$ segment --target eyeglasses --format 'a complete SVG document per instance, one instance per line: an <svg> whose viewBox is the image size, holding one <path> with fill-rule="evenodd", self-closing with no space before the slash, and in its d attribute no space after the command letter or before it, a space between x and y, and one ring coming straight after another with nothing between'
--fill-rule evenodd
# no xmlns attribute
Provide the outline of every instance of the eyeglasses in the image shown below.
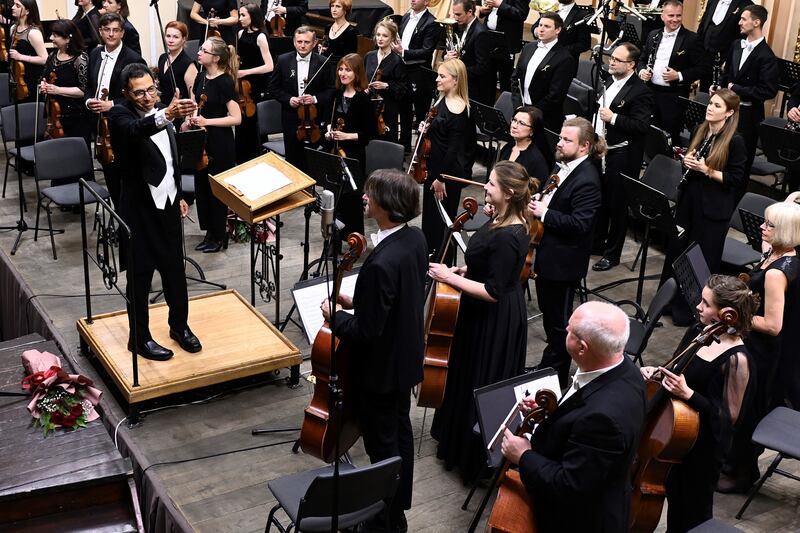
<svg viewBox="0 0 800 533"><path fill-rule="evenodd" d="M202 47L198 50L204 54L212 55L214 56L218 56L218 54L216 54Z"/></svg>
<svg viewBox="0 0 800 533"><path fill-rule="evenodd" d="M112 34L118 34L123 32L123 29L119 28L118 28L101 27L100 30L105 33Z"/></svg>
<svg viewBox="0 0 800 533"><path fill-rule="evenodd" d="M630 63L633 61L631 60L624 60L614 57L615 56L610 56L609 62L626 63Z"/></svg>
<svg viewBox="0 0 800 533"><path fill-rule="evenodd" d="M141 89L130 92L134 98L139 99L143 98L146 94L152 97L156 96L158 93L158 88L154 85L145 89Z"/></svg>
<svg viewBox="0 0 800 533"><path fill-rule="evenodd" d="M513 124L517 124L526 127L530 128L533 126L532 125L522 121L523 120L518 119L515 117L511 119L511 123Z"/></svg>

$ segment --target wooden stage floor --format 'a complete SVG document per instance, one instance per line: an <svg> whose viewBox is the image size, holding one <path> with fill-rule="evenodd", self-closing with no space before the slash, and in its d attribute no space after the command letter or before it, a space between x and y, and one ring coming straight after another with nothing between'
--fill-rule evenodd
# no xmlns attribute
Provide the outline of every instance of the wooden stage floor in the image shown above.
<svg viewBox="0 0 800 533"><path fill-rule="evenodd" d="M97 356L122 393L126 401L131 404L288 367L302 363L299 350L234 289L193 296L189 302L190 326L201 338L203 349L194 354L183 351L177 342L169 338L168 309L165 303L150 305L151 333L155 341L173 351L175 355L169 361L154 361L143 358L138 359L138 386L134 386L132 358L127 346L129 329L127 312L122 310L95 316L90 324L84 316L77 323L79 332L93 354Z"/></svg>
<svg viewBox="0 0 800 533"><path fill-rule="evenodd" d="M288 389L281 380L266 379L257 386L240 386L210 400L211 393L191 393L192 404L144 412L142 425L129 429L123 423L118 430L132 438L151 463L171 462L215 454L220 456L195 461L156 466L147 471L166 488L170 501L197 532L241 533L262 531L273 500L266 486L268 480L321 465L315 458L291 454L291 444L236 452L243 449L293 439L296 434L251 437L250 430L256 427L299 427L313 388L304 378L300 389ZM55 210L53 224L68 231L55 237L60 259L53 262L48 238L34 242L32 230L23 235L21 247L12 259L68 343L65 348L81 372L96 380L101 376L90 360L79 355L76 321L86 315L83 299L83 277L78 216ZM436 444L426 430L415 465L414 502L408 517L411 532L465 532L472 515L459 509L467 491L455 471L447 472L435 455ZM715 515L747 532L800 532L800 483L776 476L769 480L740 522L733 517L744 499L738 495L716 495ZM242 294L249 295L249 245L233 244L223 253L203 254L191 251L204 234L196 224L186 222L186 242L189 255L201 264L209 280L222 282ZM288 289L297 280L302 269L303 214L301 210L285 214L281 245L282 315L293 304ZM656 330L644 359L653 365L666 360L683 332L665 319L663 327ZM607 272L589 272L588 285L592 287L634 276L629 270L638 246L630 238L623 253L622 265ZM92 273L93 311L98 314L116 311L124 306L118 294L105 290L99 275ZM527 364L534 365L539 362L545 341L540 318L529 320ZM13 226L17 219L17 179L9 179L7 199L0 201L0 226ZM284 334L306 357L311 350L301 331L290 324ZM636 283L627 283L604 293L614 300L635 299ZM647 264L647 274L659 274L664 260L657 242L653 245ZM321 254L317 215L311 218L311 259ZM34 184L28 177L25 182L29 209L25 219L32 225L35 213ZM119 421L126 415L109 393L105 395L106 407ZM0 233L0 247L8 254L16 236L16 232ZM256 308L270 320L276 320L273 304L258 300ZM419 439L423 410L414 407L411 414L415 435ZM351 450L356 465L368 463L360 442ZM654 280L644 284L644 301L649 303L657 286ZM193 314L189 320L204 343L212 342L207 333L195 326ZM190 295L207 293L202 286L190 283ZM786 461L785 467L798 474L798 462ZM529 316L538 313L534 300L528 303ZM478 188L467 187L464 194L480 195ZM764 469L772 456L765 453L760 462ZM311 370L308 361L300 367L304 376ZM367 233L377 228L368 219ZM663 520L657 531L666 529Z"/></svg>

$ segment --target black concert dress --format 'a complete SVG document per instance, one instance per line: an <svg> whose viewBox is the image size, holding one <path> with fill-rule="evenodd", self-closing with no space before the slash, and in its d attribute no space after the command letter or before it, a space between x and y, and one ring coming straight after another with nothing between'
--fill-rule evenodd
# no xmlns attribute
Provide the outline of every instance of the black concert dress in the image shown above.
<svg viewBox="0 0 800 533"><path fill-rule="evenodd" d="M781 353L778 365L774 403L779 405L786 401L795 410L800 409L800 359L798 351L800 344L800 276L796 275L790 283L785 296L785 301L783 325L781 333ZM794 264L798 264L796 255L795 258ZM796 249L796 253L800 254L800 249Z"/></svg>
<svg viewBox="0 0 800 533"><path fill-rule="evenodd" d="M25 69L23 79L28 89L28 94L26 98L18 100L18 103L36 102L37 98L38 88L39 83L42 78L43 66L21 61ZM24 30L16 32L16 37L12 31L12 36L18 40L16 44L13 48L23 55L30 56L36 56L36 52L33 46L28 39L30 30L35 27L29 27Z"/></svg>
<svg viewBox="0 0 800 533"><path fill-rule="evenodd" d="M58 51L54 50L49 56L44 66L43 75L45 80L50 80L50 73L55 73L56 77L54 84L64 88L79 88L85 95L88 85L88 55L84 52L63 61L58 58ZM61 114L61 122L66 137L82 137L86 142L90 148L92 134L96 128L97 123L92 117L92 113L87 109L84 103L84 97L72 97L61 95L51 95L47 98L53 98L59 103Z"/></svg>
<svg viewBox="0 0 800 533"><path fill-rule="evenodd" d="M241 124L236 127L236 141L237 161L244 162L251 160L261 154L261 143L258 135L257 114L247 117L243 109ZM259 31L253 32L242 31L239 36L238 51L241 60L239 70L257 68L264 65L264 61L257 43L258 37L263 33ZM240 79L249 83L251 88L250 93L251 98L255 104L267 99L267 90L270 74L253 74Z"/></svg>
<svg viewBox="0 0 800 533"><path fill-rule="evenodd" d="M477 388L519 375L524 371L527 340L527 315L523 292L519 277L528 248L529 236L523 225L519 224L493 229L489 221L472 236L464 257L467 268L466 278L484 283L488 293L498 301L493 303L473 298L463 292L450 356L444 400L441 407L436 410L431 429L431 436L438 441L437 457L444 460L446 468L459 467L462 479L466 482L472 481L487 460L481 438L472 432L477 419L473 391Z"/></svg>
<svg viewBox="0 0 800 533"><path fill-rule="evenodd" d="M329 56L334 67L339 60L346 55L357 52L358 33L354 26L349 25L343 31L334 38L330 38L329 33L330 27L326 29L325 36L322 43L324 50L323 55Z"/></svg>
<svg viewBox="0 0 800 533"><path fill-rule="evenodd" d="M392 53L385 56L378 65L378 50L367 53L364 60L367 80L374 80L376 70L381 69L381 80L389 85L385 90L370 91L371 95L381 96L382 100L384 123L387 129L383 132L379 132L379 139L397 143L399 135L399 112L400 104L407 95L408 81L406 77L405 62L398 54ZM377 107L377 102L373 100L373 106Z"/></svg>
<svg viewBox="0 0 800 533"><path fill-rule="evenodd" d="M174 73L175 79L174 83L167 64L168 60L167 54L163 54L159 57L158 64L158 82L161 93L162 102L168 104L172 99L175 92L175 84L180 91L180 98L189 98L189 89L186 84L185 75L187 71L194 61L185 51L182 51L171 64Z"/></svg>
<svg viewBox="0 0 800 533"><path fill-rule="evenodd" d="M541 183L545 183L550 175L550 169L542 153L536 145L531 142L527 149L520 151L518 156L515 161L523 166L531 178L537 178ZM498 155L498 161L506 161L510 158L514 144L512 141L503 146Z"/></svg>
<svg viewBox="0 0 800 533"><path fill-rule="evenodd" d="M238 11L238 4L237 0L193 0L201 6L200 13L202 17L207 19L212 8L217 18L224 19L229 17L231 11ZM220 26L216 28L209 27L209 31L216 29L220 34L221 38L229 45L234 45L235 34L232 26ZM190 32L192 39L197 39L201 41L201 46L205 36L206 26L192 22Z"/></svg>
<svg viewBox="0 0 800 533"><path fill-rule="evenodd" d="M100 14L98 8L94 7L84 14L80 7L72 20L75 23L83 38L87 53L89 53L102 42L99 32L99 24Z"/></svg>

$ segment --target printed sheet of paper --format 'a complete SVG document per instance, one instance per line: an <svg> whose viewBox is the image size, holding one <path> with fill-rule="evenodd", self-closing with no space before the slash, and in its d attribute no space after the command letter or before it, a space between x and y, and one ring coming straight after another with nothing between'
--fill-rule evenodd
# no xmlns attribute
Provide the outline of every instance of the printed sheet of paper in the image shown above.
<svg viewBox="0 0 800 533"><path fill-rule="evenodd" d="M518 409L518 405L522 399L534 395L541 389L550 389L556 396L557 402L561 397L561 389L559 383L557 374L553 374L520 384L514 387L515 403L501 425L498 429L487 447L491 451L502 442L502 436L505 429L512 421L514 415L519 414L520 422L525 418Z"/></svg>
<svg viewBox="0 0 800 533"><path fill-rule="evenodd" d="M321 302L328 296L333 284L333 278L330 283L326 284L324 278L319 278L319 282L304 286L291 292L294 298L309 344L312 344L324 321L320 306ZM340 293L349 296L353 295L358 273L353 273L343 278ZM352 314L352 310L346 311Z"/></svg>
<svg viewBox="0 0 800 533"><path fill-rule="evenodd" d="M445 227L450 227L453 223L441 202L437 200L437 205L441 216L445 224ZM453 233L453 237L461 250L462 254L466 252L466 244L459 232L455 232L457 233Z"/></svg>
<svg viewBox="0 0 800 533"><path fill-rule="evenodd" d="M259 163L234 175L227 177L224 181L238 190L247 198L251 201L255 200L280 189L292 183L291 179L275 168L265 163Z"/></svg>

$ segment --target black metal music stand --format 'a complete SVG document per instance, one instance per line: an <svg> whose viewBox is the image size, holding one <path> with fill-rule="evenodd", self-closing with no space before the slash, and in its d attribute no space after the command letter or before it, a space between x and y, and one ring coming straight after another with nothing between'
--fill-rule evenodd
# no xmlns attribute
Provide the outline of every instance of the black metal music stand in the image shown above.
<svg viewBox="0 0 800 533"><path fill-rule="evenodd" d="M608 37L612 42L617 40L621 35L622 37L619 42L630 42L640 47L643 39L639 35L635 27L630 23L612 19L604 20L604 27L606 30ZM601 40L601 45L605 42Z"/></svg>
<svg viewBox="0 0 800 533"><path fill-rule="evenodd" d="M783 117L788 107L788 101L790 97L789 91L800 81L800 64L786 59L778 58L779 76L778 85L778 89L784 93L782 97L778 116Z"/></svg>
<svg viewBox="0 0 800 533"><path fill-rule="evenodd" d="M686 128L691 134L697 126L705 121L706 105L682 96L678 98L683 101L685 105L684 118L684 124ZM673 145L678 146L680 139L672 139Z"/></svg>
<svg viewBox="0 0 800 533"><path fill-rule="evenodd" d="M738 210L742 223L743 229L748 241L748 244L756 251L760 253L762 252L762 238L760 226L764 223L765 217L756 214L740 207Z"/></svg>
<svg viewBox="0 0 800 533"><path fill-rule="evenodd" d="M305 152L309 176L316 180L317 184L334 193L337 202L342 192L350 187L342 165L343 160L355 180L356 187L360 189L363 185L364 179L360 162L356 159L345 157L306 147Z"/></svg>
<svg viewBox="0 0 800 533"><path fill-rule="evenodd" d="M693 242L672 264L676 279L683 295L687 302L695 318L698 319L698 312L695 305L700 301L702 294L702 290L711 274L708 267L699 245Z"/></svg>
<svg viewBox="0 0 800 533"><path fill-rule="evenodd" d="M489 155L487 167L487 177L491 172L494 165L494 144L496 140L501 140L507 142L513 141L509 133L510 126L502 112L494 107L488 106L474 100L470 99L470 104L476 124L481 131L489 137L488 146Z"/></svg>

